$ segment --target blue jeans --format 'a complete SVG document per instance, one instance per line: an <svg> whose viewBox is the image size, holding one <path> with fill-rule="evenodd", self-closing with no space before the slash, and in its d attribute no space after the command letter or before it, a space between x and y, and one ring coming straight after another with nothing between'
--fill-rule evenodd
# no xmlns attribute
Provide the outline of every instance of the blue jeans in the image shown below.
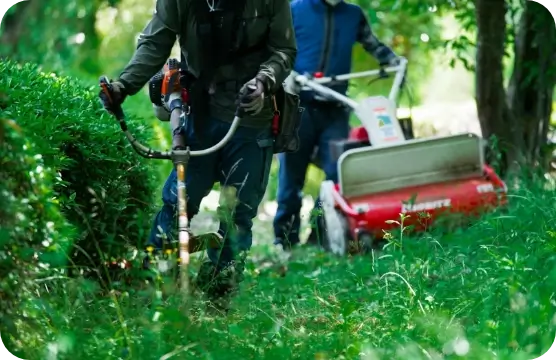
<svg viewBox="0 0 556 360"><path fill-rule="evenodd" d="M191 157L186 170L187 208L189 221L198 213L201 200L210 193L216 181L222 185L236 188L237 204L229 222L220 219L219 233L225 238L223 249L211 249L207 251L210 260L218 267L223 267L235 258L239 252L250 250L252 243L252 220L257 214L257 210L266 189L273 153L273 140L269 124L269 128L259 129L240 126L232 138L220 151L201 157ZM169 175L162 192L163 206L155 218L148 243L159 250L162 245L161 232L171 239L173 230L177 228L177 175L175 169ZM231 124L217 119L210 119L205 125L205 130L202 138L195 136L192 120L185 125L186 137L191 150L205 149L217 143L225 136Z"/></svg>
<svg viewBox="0 0 556 360"><path fill-rule="evenodd" d="M301 142L299 150L294 153L282 153L278 155L279 163L279 179L277 199L278 205L277 213L274 221L275 243L287 246L293 246L300 242L299 234L300 226L300 212L302 204L302 190L304 186L307 169L316 146L318 146L318 156L322 167L328 180L337 181L337 162L332 159L329 145L329 141L346 139L349 134L349 110L336 104L319 103L314 101L302 103L305 108L299 132ZM318 199L314 205L318 207Z"/></svg>

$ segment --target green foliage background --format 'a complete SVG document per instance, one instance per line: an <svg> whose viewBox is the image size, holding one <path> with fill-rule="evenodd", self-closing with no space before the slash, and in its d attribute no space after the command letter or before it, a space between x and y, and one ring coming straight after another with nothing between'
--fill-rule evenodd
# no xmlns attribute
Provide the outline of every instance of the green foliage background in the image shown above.
<svg viewBox="0 0 556 360"><path fill-rule="evenodd" d="M21 305L29 300L28 295L37 291L40 285L37 281L40 277L61 275L60 269L65 266L72 239L75 234L74 228L65 218L59 208L59 202L51 189L56 180L56 172L46 166L35 144L29 139L16 122L0 116L0 191L0 276L0 332L5 343L13 345L19 342L10 335L23 335L30 341L35 341L39 330L35 328L36 312L23 312Z"/></svg>
<svg viewBox="0 0 556 360"><path fill-rule="evenodd" d="M64 270L98 266L100 254L111 258L137 246L146 238L153 212L160 203L160 189L172 164L147 162L133 153L113 119L99 109L96 84L100 73L116 77L132 55L138 34L151 15L154 0L30 1L14 5L0 29L0 202L0 328L5 344L27 359L82 359L111 358L134 359L188 358L327 359L529 359L544 353L554 340L556 317L552 295L556 284L554 182L522 180L519 188L511 189L510 207L486 216L463 230L430 229L419 235L409 237L402 223L384 247L366 256L341 259L314 250L300 249L291 256L287 276L280 276L270 264L275 260L266 246L256 246L248 264L247 281L240 296L234 300L235 311L225 317L208 314L200 303L186 316L171 280L159 279L147 287L119 287L120 292L102 292L97 282L79 277L68 278ZM365 9L378 36L410 61L410 83L415 91L415 106L425 99L428 82L446 54L454 57L452 65L473 68L475 25L473 1L362 1L357 2ZM124 106L135 136L165 150L169 147L168 129L154 118L149 100L143 92L127 100ZM349 94L356 98L388 92L390 82L368 84L367 80L354 81ZM376 62L358 46L354 48L354 71L376 67ZM309 172L306 191L314 194L323 175L313 167ZM265 244L273 240L268 227L255 228L257 242ZM458 36L444 38L445 24L456 19ZM271 199L276 187L276 162L269 190ZM507 2L519 11L520 1ZM409 105L407 98L402 98L401 106ZM508 65L513 54L508 48ZM505 67L507 78L512 69Z"/></svg>
<svg viewBox="0 0 556 360"><path fill-rule="evenodd" d="M151 0L76 1L70 3L59 0L51 0L44 3L17 4L11 10L12 14L23 8L25 30L21 30L20 42L12 46L0 45L0 54L10 54L11 59L29 61L41 64L50 71L78 76L83 80L95 85L100 74L106 74L115 78L129 60L135 48L137 36L151 17L155 2ZM405 56L410 60L409 83L414 91L413 105L417 105L420 97L419 89L434 66L434 51L441 43L442 29L437 7L433 3L410 1L402 4L396 0L378 1L361 0L356 1L365 11L375 32L383 42L392 46L398 54ZM125 109L128 114L146 121L147 126L156 128L152 145L167 146L170 133L165 124L160 124L153 116L149 101L144 92L127 101ZM349 92L355 98L379 94L388 95L392 80L378 81L369 86L369 79L354 80ZM364 51L360 45L355 45L353 71L360 71L378 67L376 61ZM317 168L312 167L308 172L306 192L315 195L323 175ZM274 199L278 176L274 165L269 186L269 200ZM170 170L171 164L159 163L158 173L162 182ZM410 105L408 98L404 96L400 99L402 107ZM6 28L0 28L0 37L6 33ZM357 125L357 119L353 116L352 123ZM426 34L427 41L422 40L422 34ZM178 56L177 46L173 56Z"/></svg>

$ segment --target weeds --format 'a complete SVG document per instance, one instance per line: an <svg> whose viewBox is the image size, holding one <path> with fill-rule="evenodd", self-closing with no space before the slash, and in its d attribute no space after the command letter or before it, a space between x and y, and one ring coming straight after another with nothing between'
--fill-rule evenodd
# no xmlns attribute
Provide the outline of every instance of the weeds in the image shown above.
<svg viewBox="0 0 556 360"><path fill-rule="evenodd" d="M470 359L531 359L544 353L554 340L556 321L553 298L556 285L555 225L556 211L552 206L556 193L522 190L515 194L508 214L492 213L465 229L445 234L432 228L422 235L406 235L398 241L404 246L389 246L365 256L338 258L314 249L296 249L290 260L288 274L284 277L263 266L256 253L266 253L265 244L253 249L253 261L247 264L247 277L240 294L233 302L233 311L226 316L207 313L200 297L194 302L191 316L183 316L179 296L172 292L173 280L160 277L155 286L133 287L107 297L96 296L90 283L83 280L58 279L50 281L41 297L43 302L38 307L56 336L44 340L57 345L57 359L78 358L166 359L177 358L236 359L248 358L267 359L438 359L455 357ZM28 358L41 358L48 349L37 345Z"/></svg>
<svg viewBox="0 0 556 360"><path fill-rule="evenodd" d="M556 192L532 181L518 189L513 189L508 210L487 215L468 226L447 231L433 227L418 235L411 234L404 215L391 222L399 228L387 235L388 245L365 256L340 258L312 248L297 248L289 259L288 273L284 276L266 265L265 255L273 238L267 223L253 236L263 243L252 250L241 292L232 303L232 312L226 315L209 313L200 295L195 297L190 312L186 314L173 275L155 273L151 282L132 272L133 284L118 284L117 291L100 291L99 282L46 271L32 261L20 262L43 250L41 232L50 218L65 224L62 215L52 206L48 214L37 211L27 203L15 201L1 203L26 210L35 221L21 225L12 210L3 214L0 232L2 262L2 325L7 318L18 331L8 344L26 359L266 359L494 359L532 359L544 353L554 341L556 326L555 298L556 280ZM110 212L106 212L107 199L116 196L124 202L145 166L122 175L119 180L104 186L78 185L84 198L77 208L69 195L61 200L72 209L84 209L81 214L102 230L110 218L115 228L119 204L110 203ZM74 166L57 157L58 145L69 139L64 138L51 149L44 145L45 158L50 160L49 167L60 168ZM122 229L101 239L118 241L132 233L141 238L140 225ZM91 132L89 136L110 136L117 145L122 141L117 129L109 130L102 123L92 125L104 130L101 135ZM113 177L111 171L123 171L120 163L99 174L90 170L102 184ZM31 251L21 254L10 247L15 240L21 243L28 240ZM6 176L1 183L11 193L27 188L8 182L14 176ZM73 239L71 224L58 235L61 244ZM47 197L36 204L37 209L51 199L49 192L32 192L24 196ZM36 163L30 159L18 161L31 169L22 168L20 176L27 176ZM127 216L135 219L138 202L127 209ZM193 256L191 270L199 269L200 256ZM87 234L92 240L107 234L91 230ZM137 250L130 249L136 265L141 261ZM7 76L2 88L14 89ZM82 153L90 155L96 149L81 147ZM48 107L43 104L36 117L42 117ZM147 185L138 196L151 195ZM119 187L126 175L131 184ZM114 164L105 159L97 159L99 164ZM104 212L103 221L96 222L97 215ZM56 178L58 185L67 185L67 181ZM73 223L84 219L74 214ZM1 139L11 136L2 130ZM59 127L54 133L63 134Z"/></svg>

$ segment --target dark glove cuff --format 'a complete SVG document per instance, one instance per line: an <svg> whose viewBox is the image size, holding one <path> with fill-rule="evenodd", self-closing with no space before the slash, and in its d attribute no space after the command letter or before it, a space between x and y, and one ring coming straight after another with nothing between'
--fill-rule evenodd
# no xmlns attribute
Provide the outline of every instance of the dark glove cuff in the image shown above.
<svg viewBox="0 0 556 360"><path fill-rule="evenodd" d="M256 80L261 82L265 93L270 93L271 91L271 85L269 79L264 75L259 73L256 77Z"/></svg>
<svg viewBox="0 0 556 360"><path fill-rule="evenodd" d="M124 88L122 89L121 90L122 97L124 98L129 95L131 95L129 92L130 87L129 83L128 83L124 80L120 78L118 78L118 79L114 81L119 82L123 85Z"/></svg>

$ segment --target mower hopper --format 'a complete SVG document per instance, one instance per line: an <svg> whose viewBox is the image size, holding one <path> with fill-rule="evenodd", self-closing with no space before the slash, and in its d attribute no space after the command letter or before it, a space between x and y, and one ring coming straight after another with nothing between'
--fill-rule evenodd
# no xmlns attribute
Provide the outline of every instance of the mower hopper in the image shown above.
<svg viewBox="0 0 556 360"><path fill-rule="evenodd" d="M409 140L400 143L366 147L348 150L341 155L338 162L339 184L325 181L322 185L320 194L324 215L325 245L333 252L343 254L350 251L350 245L355 244L357 249L368 246L375 240L383 238L384 231L401 226L392 221L400 221L400 214L404 214L404 226L413 225L414 230L423 230L444 215L451 214L461 217L468 218L506 203L506 185L484 161L483 139L473 134L463 134L450 136Z"/></svg>

